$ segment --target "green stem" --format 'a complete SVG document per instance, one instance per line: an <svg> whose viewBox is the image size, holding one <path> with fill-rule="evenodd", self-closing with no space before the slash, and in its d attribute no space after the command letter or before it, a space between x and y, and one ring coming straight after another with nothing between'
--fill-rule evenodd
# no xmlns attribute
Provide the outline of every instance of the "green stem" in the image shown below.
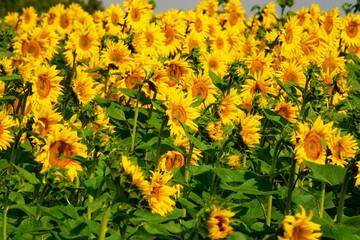
<svg viewBox="0 0 360 240"><path fill-rule="evenodd" d="M93 158L93 160L89 176L89 179L93 178L94 176L96 166L97 162L98 147L95 147ZM91 219L91 210L90 206L88 206L87 211L87 216L90 221ZM89 194L88 200L89 204L90 205L93 201L93 196Z"/></svg>
<svg viewBox="0 0 360 240"><path fill-rule="evenodd" d="M285 215L289 215L291 207L292 195L293 188L295 181L295 175L296 170L297 162L295 158L293 158L292 161L291 166L289 179L288 186L288 191L285 210Z"/></svg>
<svg viewBox="0 0 360 240"><path fill-rule="evenodd" d="M194 145L191 141L190 143L190 147L188 155L186 159L185 165L185 169L184 180L187 185L188 185L189 181L189 168L191 160L193 150L194 146ZM185 188L184 191L183 196L186 200L188 197L189 193L189 189ZM197 135L196 133L195 136Z"/></svg>
<svg viewBox="0 0 360 240"><path fill-rule="evenodd" d="M111 206L113 205L109 204L108 205L104 213L101 223L99 236L98 240L104 240L105 238L106 233L107 229L107 226L109 218L111 211Z"/></svg>
<svg viewBox="0 0 360 240"><path fill-rule="evenodd" d="M167 122L167 117L165 116L163 116L163 121L159 131L158 139L157 144L155 163L156 169L160 166L158 166L159 164L160 157L161 145L161 139L162 141L161 135L165 126Z"/></svg>
<svg viewBox="0 0 360 240"><path fill-rule="evenodd" d="M343 210L345 201L346 193L348 185L350 178L350 172L348 171L345 176L345 178L341 188L340 198L338 203L337 212L337 218L336 223L340 223L342 222Z"/></svg>
<svg viewBox="0 0 360 240"><path fill-rule="evenodd" d="M7 214L9 207L7 206L8 198L8 192L6 192L5 194L4 192L5 208L3 214L3 240L6 240L7 238Z"/></svg>
<svg viewBox="0 0 360 240"><path fill-rule="evenodd" d="M326 184L327 183L323 182L321 184L321 189L320 202L319 213L319 217L322 218L323 216L324 208L325 192Z"/></svg>
<svg viewBox="0 0 360 240"><path fill-rule="evenodd" d="M22 129L16 134L12 149L10 160L10 165L8 170L8 174L11 174L13 171L16 159L18 146L21 136L24 132L26 130Z"/></svg>
<svg viewBox="0 0 360 240"><path fill-rule="evenodd" d="M140 99L141 93L141 86L140 86L138 91L136 104L135 109L134 118L134 122L133 129L131 137L132 137L131 146L131 152L135 151L134 150L135 142L136 129L137 125L137 120L139 111L139 107L138 107Z"/></svg>
<svg viewBox="0 0 360 240"><path fill-rule="evenodd" d="M282 139L280 139L277 143L275 147L272 159L272 162L270 174L270 180L272 188L273 191L273 183L274 177L273 177L276 166L277 160L280 153L281 146L282 142ZM266 217L266 223L269 227L271 224L271 220L272 202L272 195L269 195L268 198L268 205Z"/></svg>
<svg viewBox="0 0 360 240"><path fill-rule="evenodd" d="M42 205L43 200L45 197L49 188L48 184L45 184L42 192L38 201L37 206L36 213L36 217L35 215L36 220L39 220L40 209L41 203Z"/></svg>

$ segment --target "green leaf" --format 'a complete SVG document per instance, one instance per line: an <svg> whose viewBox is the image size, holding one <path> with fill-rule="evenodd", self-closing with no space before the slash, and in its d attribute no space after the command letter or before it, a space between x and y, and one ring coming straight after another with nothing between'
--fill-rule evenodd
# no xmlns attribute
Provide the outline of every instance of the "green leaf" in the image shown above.
<svg viewBox="0 0 360 240"><path fill-rule="evenodd" d="M122 88L124 89L119 89L119 91L123 93L129 97L132 98L137 98L138 90L136 89L130 90L132 89Z"/></svg>
<svg viewBox="0 0 360 240"><path fill-rule="evenodd" d="M159 110L160 112L164 112L167 110L163 108L164 107L160 105L164 102L166 101L163 100L151 100L151 102L156 109L157 110Z"/></svg>
<svg viewBox="0 0 360 240"><path fill-rule="evenodd" d="M14 164L13 165L19 172L24 178L32 184L40 184L40 183L39 179L36 178L35 173L31 173L24 169L19 167Z"/></svg>
<svg viewBox="0 0 360 240"><path fill-rule="evenodd" d="M4 76L0 76L0 80L5 81L21 80L22 78L21 76L17 74L12 74L14 75Z"/></svg>
<svg viewBox="0 0 360 240"><path fill-rule="evenodd" d="M16 55L16 54L3 48L0 48L0 59L6 57L8 58Z"/></svg>
<svg viewBox="0 0 360 240"><path fill-rule="evenodd" d="M3 96L5 97L1 97L0 100L1 101L13 101L17 98L14 96Z"/></svg>
<svg viewBox="0 0 360 240"><path fill-rule="evenodd" d="M228 236L227 239L228 240L245 240L250 239L247 236L240 232L234 232Z"/></svg>
<svg viewBox="0 0 360 240"><path fill-rule="evenodd" d="M130 220L133 224L138 224L144 222L156 223L156 224L164 222L170 220L177 219L182 216L183 212L183 210L181 209L176 209L176 207L173 211L173 212L167 214L165 217L152 213L151 212L144 209L140 209L136 210L133 214L132 212Z"/></svg>
<svg viewBox="0 0 360 240"><path fill-rule="evenodd" d="M93 196L94 198L96 195L97 191L101 184L103 177L104 176L95 176L97 177L90 178L86 180L84 184L85 188L89 194Z"/></svg>
<svg viewBox="0 0 360 240"><path fill-rule="evenodd" d="M66 219L60 227L59 225L61 237L62 236L67 239L78 239L86 237L88 237L90 233L89 227L85 221L81 219L81 220Z"/></svg>
<svg viewBox="0 0 360 240"><path fill-rule="evenodd" d="M280 127L284 127L288 122L288 120L284 118L280 115L277 113L272 111L272 110L264 108L263 110L266 117L268 119L275 124Z"/></svg>
<svg viewBox="0 0 360 240"><path fill-rule="evenodd" d="M125 114L123 110L122 109L117 107L116 104L112 103L111 102L109 109L108 107L106 111L110 117L118 120L126 120Z"/></svg>
<svg viewBox="0 0 360 240"><path fill-rule="evenodd" d="M318 164L308 161L303 160L306 166L310 168L311 170L310 176L320 181L321 182L325 182L333 186L340 184L343 182L347 169L343 167L333 165L329 164L323 165Z"/></svg>
<svg viewBox="0 0 360 240"><path fill-rule="evenodd" d="M260 10L260 6L258 5L254 5L251 9L251 11L258 10Z"/></svg>

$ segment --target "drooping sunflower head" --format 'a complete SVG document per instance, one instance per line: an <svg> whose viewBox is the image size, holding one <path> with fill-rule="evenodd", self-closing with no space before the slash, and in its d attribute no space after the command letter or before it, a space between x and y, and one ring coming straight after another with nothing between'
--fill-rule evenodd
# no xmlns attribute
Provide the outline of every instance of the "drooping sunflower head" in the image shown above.
<svg viewBox="0 0 360 240"><path fill-rule="evenodd" d="M295 123L296 119L296 115L297 109L291 102L286 102L284 98L280 98L280 100L275 107L274 112L278 113L280 115L287 120L292 123Z"/></svg>
<svg viewBox="0 0 360 240"><path fill-rule="evenodd" d="M106 11L105 16L107 24L106 25L106 29L107 33L111 35L116 36L120 33L125 20L124 21L125 14L118 3L115 5L112 3L108 9Z"/></svg>
<svg viewBox="0 0 360 240"><path fill-rule="evenodd" d="M259 144L260 142L261 134L259 133L261 128L260 129L261 124L260 120L262 117L258 115L241 115L240 118L241 130L239 134L240 134L242 138L244 143L249 147L253 147L255 144Z"/></svg>
<svg viewBox="0 0 360 240"><path fill-rule="evenodd" d="M76 95L79 101L83 106L85 105L89 102L96 96L97 92L96 93L95 83L91 77L86 72L85 73L81 67L78 67L77 70L76 79L74 80L72 88Z"/></svg>
<svg viewBox="0 0 360 240"><path fill-rule="evenodd" d="M61 117L60 113L56 112L56 109L53 109L51 105L44 105L33 108L32 109L34 117L34 122L32 126L32 131L38 134L39 134L39 136L43 138L48 135L52 134L60 127L58 123L62 120L62 115Z"/></svg>
<svg viewBox="0 0 360 240"><path fill-rule="evenodd" d="M18 26L19 18L19 13L17 12L8 12L8 13L5 17L4 19L5 23L9 24L10 25L16 30Z"/></svg>
<svg viewBox="0 0 360 240"><path fill-rule="evenodd" d="M207 222L209 229L209 237L213 240L218 239L222 239L224 238L233 232L233 228L230 225L230 218L234 216L236 214L228 210L218 208L215 206L213 206L213 209Z"/></svg>
<svg viewBox="0 0 360 240"><path fill-rule="evenodd" d="M223 131L221 129L221 122L210 122L207 127L206 130L208 131L209 135L210 138L215 141L219 141L223 139Z"/></svg>
<svg viewBox="0 0 360 240"><path fill-rule="evenodd" d="M36 26L37 18L38 17L36 11L34 7L31 6L27 8L23 8L23 13L20 17L21 21L21 25L20 26L22 30L26 32L33 29Z"/></svg>
<svg viewBox="0 0 360 240"><path fill-rule="evenodd" d="M169 171L174 168L179 168L185 165L185 159L184 157L180 152L176 151L168 151L160 157L159 164L159 168L164 171Z"/></svg>
<svg viewBox="0 0 360 240"><path fill-rule="evenodd" d="M343 167L348 164L347 163L347 159L350 158L354 158L357 150L358 150L358 146L356 141L351 134L349 134L342 136L341 137L340 130L339 130L337 134L333 134L330 138L329 145L329 150L330 148L332 155L330 156L331 162L329 163L336 165L338 165Z"/></svg>
<svg viewBox="0 0 360 240"><path fill-rule="evenodd" d="M187 85L188 91L193 98L200 96L203 98L205 106L207 106L215 102L218 89L212 82L208 74L199 74L198 76L192 75L188 84Z"/></svg>
<svg viewBox="0 0 360 240"><path fill-rule="evenodd" d="M283 223L284 237L278 236L277 236L279 240L296 239L311 239L315 240L320 238L322 234L323 233L319 232L321 230L321 226L311 221L313 214L313 213L310 209L309 216L306 215L306 212L304 208L300 205L301 211L301 213L296 213L296 215L295 216L289 215L285 216Z"/></svg>

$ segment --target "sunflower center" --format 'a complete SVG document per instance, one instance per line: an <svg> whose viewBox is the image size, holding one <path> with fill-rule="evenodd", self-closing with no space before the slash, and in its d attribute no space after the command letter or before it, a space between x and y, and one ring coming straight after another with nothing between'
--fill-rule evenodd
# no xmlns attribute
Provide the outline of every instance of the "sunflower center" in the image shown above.
<svg viewBox="0 0 360 240"><path fill-rule="evenodd" d="M189 48L190 52L194 46L195 47L199 48L199 44L197 40L193 39L190 39L188 44Z"/></svg>
<svg viewBox="0 0 360 240"><path fill-rule="evenodd" d="M289 119L290 118L290 114L289 110L286 106L282 106L276 111L274 111L286 119Z"/></svg>
<svg viewBox="0 0 360 240"><path fill-rule="evenodd" d="M122 55L116 51L113 51L110 55L109 57L110 61L117 63L122 63Z"/></svg>
<svg viewBox="0 0 360 240"><path fill-rule="evenodd" d="M208 67L213 70L217 70L218 68L218 63L215 59L211 59L208 63Z"/></svg>
<svg viewBox="0 0 360 240"><path fill-rule="evenodd" d="M259 61L255 60L255 62L254 60L249 71L250 73L255 74L253 73L259 74L263 74L264 69L263 64Z"/></svg>
<svg viewBox="0 0 360 240"><path fill-rule="evenodd" d="M178 119L185 123L187 118L187 116L186 112L182 106L178 106L174 107L174 108L172 112L172 117L173 123L174 121L177 126L181 126L180 121L179 123Z"/></svg>
<svg viewBox="0 0 360 240"><path fill-rule="evenodd" d="M140 75L136 74L131 74L133 75L128 76L125 81L125 84L128 89L138 89L139 87L139 85L135 83L140 82L142 82L142 79Z"/></svg>
<svg viewBox="0 0 360 240"><path fill-rule="evenodd" d="M219 231L222 232L224 232L226 229L224 225L225 221L225 219L221 216L215 216L215 217L218 221L217 226L219 227Z"/></svg>
<svg viewBox="0 0 360 240"><path fill-rule="evenodd" d="M174 38L174 31L171 27L167 26L166 26L164 30L165 36L165 44L167 45L171 44Z"/></svg>
<svg viewBox="0 0 360 240"><path fill-rule="evenodd" d="M165 164L167 171L169 171L174 168L179 168L183 166L184 164L184 159L183 155L175 151L171 151L172 155L166 158L166 162Z"/></svg>
<svg viewBox="0 0 360 240"><path fill-rule="evenodd" d="M307 136L306 137L304 143L304 149L307 157L312 160L317 160L321 154L323 150L321 143L321 139L319 135L315 133L311 133Z"/></svg>
<svg viewBox="0 0 360 240"><path fill-rule="evenodd" d="M57 141L53 143L50 146L49 152L50 152L49 164L53 167L58 166L62 168L66 167L69 161L69 159L63 158L59 159L59 157L66 156L72 156L72 154L71 145L62 141Z"/></svg>
<svg viewBox="0 0 360 240"><path fill-rule="evenodd" d="M151 194L156 195L154 197L157 199L159 199L160 195L160 187L153 187Z"/></svg>
<svg viewBox="0 0 360 240"><path fill-rule="evenodd" d="M182 78L182 73L181 69L178 65L174 64L169 64L168 68L167 69L168 74L169 78L169 81L167 83L171 88L177 84L176 80L180 80L181 76Z"/></svg>
<svg viewBox="0 0 360 240"><path fill-rule="evenodd" d="M115 13L113 12L111 16L111 23L115 25L116 24L119 22L119 16Z"/></svg>
<svg viewBox="0 0 360 240"><path fill-rule="evenodd" d="M38 119L39 123L39 129L38 127L41 138L42 137L44 137L45 136L47 131L48 131L49 127L49 124L47 119L45 118L40 118Z"/></svg>
<svg viewBox="0 0 360 240"><path fill-rule="evenodd" d="M206 86L204 84L200 83L199 83L195 85L194 84L192 91L192 96L193 98L197 96L201 96L204 99L206 99L208 94L208 90Z"/></svg>
<svg viewBox="0 0 360 240"><path fill-rule="evenodd" d="M47 18L48 25L52 25L54 23L56 16L54 13L50 13L48 19Z"/></svg>
<svg viewBox="0 0 360 240"><path fill-rule="evenodd" d="M24 20L25 24L28 24L29 23L31 19L31 16L27 11L24 15Z"/></svg>
<svg viewBox="0 0 360 240"><path fill-rule="evenodd" d="M252 95L253 94L257 93L261 93L266 94L266 87L265 89L263 85L258 83L257 81L253 86L251 90Z"/></svg>
<svg viewBox="0 0 360 240"><path fill-rule="evenodd" d="M296 83L298 82L298 78L297 74L291 71L289 72L287 72L284 77L284 83L288 84L289 82L287 81L291 81Z"/></svg>
<svg viewBox="0 0 360 240"><path fill-rule="evenodd" d="M131 17L134 22L139 22L141 17L141 15L139 9L133 8L131 11Z"/></svg>
<svg viewBox="0 0 360 240"><path fill-rule="evenodd" d="M85 50L89 50L91 46L91 40L85 35L86 36L81 36L79 40L79 45L81 49Z"/></svg>
<svg viewBox="0 0 360 240"><path fill-rule="evenodd" d="M60 26L64 29L65 29L69 26L70 22L70 21L66 13L64 14L62 14L60 18Z"/></svg>
<svg viewBox="0 0 360 240"><path fill-rule="evenodd" d="M231 26L237 25L236 24L238 20L238 15L236 11L231 11L229 15L229 22Z"/></svg>
<svg viewBox="0 0 360 240"><path fill-rule="evenodd" d="M37 88L37 92L41 98L46 98L49 94L51 87L50 80L49 80L47 75L45 74L43 74L38 76L38 80L36 84Z"/></svg>
<svg viewBox="0 0 360 240"><path fill-rule="evenodd" d="M215 14L215 11L213 5L208 5L207 8L208 16L211 17Z"/></svg>
<svg viewBox="0 0 360 240"><path fill-rule="evenodd" d="M287 44L291 44L293 39L293 33L291 29L287 29L285 33L285 41Z"/></svg>
<svg viewBox="0 0 360 240"><path fill-rule="evenodd" d="M328 16L324 22L324 28L328 35L329 34L330 34L333 28L333 20L329 17Z"/></svg>
<svg viewBox="0 0 360 240"><path fill-rule="evenodd" d="M4 129L1 123L0 126L0 136L2 136L4 132Z"/></svg>
<svg viewBox="0 0 360 240"><path fill-rule="evenodd" d="M30 40L28 43L24 43L22 47L22 54L25 55L29 54L36 58L40 55L40 46L38 42L39 41L34 40Z"/></svg>
<svg viewBox="0 0 360 240"><path fill-rule="evenodd" d="M198 18L196 18L195 23L195 29L199 34L202 30L202 21Z"/></svg>
<svg viewBox="0 0 360 240"><path fill-rule="evenodd" d="M224 45L224 42L222 38L217 38L216 42L216 46L219 50L223 49Z"/></svg>
<svg viewBox="0 0 360 240"><path fill-rule="evenodd" d="M358 25L354 22L350 22L347 27L346 30L346 34L347 32L348 37L352 38L356 37L356 36L358 32Z"/></svg>
<svg viewBox="0 0 360 240"><path fill-rule="evenodd" d="M154 38L153 34L152 34L148 32L145 34L146 42L147 44L146 45L148 48L152 46L154 42Z"/></svg>
<svg viewBox="0 0 360 240"><path fill-rule="evenodd" d="M335 61L337 60L330 58L326 59L323 63L323 69L326 71L328 68L330 74L332 72L336 69L336 65Z"/></svg>

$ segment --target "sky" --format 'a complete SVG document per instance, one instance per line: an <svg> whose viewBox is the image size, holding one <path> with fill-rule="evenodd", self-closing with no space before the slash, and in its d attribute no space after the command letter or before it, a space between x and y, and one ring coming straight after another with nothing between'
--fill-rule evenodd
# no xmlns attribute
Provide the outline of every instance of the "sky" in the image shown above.
<svg viewBox="0 0 360 240"><path fill-rule="evenodd" d="M314 3L318 4L321 10L327 11L334 8L334 7L338 7L341 15L345 14L341 7L345 3L347 2L351 4L355 4L357 0L295 0L295 5L290 10L294 12L302 7L309 8L313 2ZM202 1L200 0L155 0L157 7L154 12L156 14L160 12L164 12L172 8L186 11L191 9L195 9L197 5ZM246 16L252 15L250 10L254 5L258 5L262 7L267 4L271 0L242 0L241 2L243 6L246 11ZM121 7L123 7L122 2L124 1L114 0L102 0L105 8L109 7L111 3L119 3ZM281 9L278 5L276 0L272 0L277 4L277 13L279 16L281 13ZM285 11L289 10L289 8L286 8Z"/></svg>

